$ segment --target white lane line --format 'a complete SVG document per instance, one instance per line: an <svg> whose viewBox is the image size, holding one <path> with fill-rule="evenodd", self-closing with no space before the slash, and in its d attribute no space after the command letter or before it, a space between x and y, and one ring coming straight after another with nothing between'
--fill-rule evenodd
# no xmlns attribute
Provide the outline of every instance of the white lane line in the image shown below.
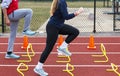
<svg viewBox="0 0 120 76"><path fill-rule="evenodd" d="M70 52L73 54L77 54L75 55L80 54L102 54L102 52ZM120 54L120 52L105 52L108 54ZM26 52L15 52L13 53L20 54L26 54ZM43 52L35 52L35 54L41 54ZM51 52L51 54L58 54L58 52ZM0 54L5 54L7 52L0 52ZM31 53L31 52L30 51L30 53Z"/></svg>
<svg viewBox="0 0 120 76"><path fill-rule="evenodd" d="M100 66L101 68L105 68L105 67L111 67L111 65L73 65L74 67L84 67L84 68L86 67L86 68L99 68ZM55 67L56 69L57 67L66 67L66 65L44 65L44 67ZM18 65L2 65L1 63L0 67L17 67ZM29 67L35 67L36 65L28 65ZM117 65L118 67L120 67L120 65ZM71 64L72 65L72 64Z"/></svg>
<svg viewBox="0 0 120 76"><path fill-rule="evenodd" d="M70 45L84 45L89 44L89 42L87 43L70 43ZM107 44L106 45L108 44L113 45L120 45L120 43L104 43L103 41L103 44ZM45 45L47 43L32 43L30 44L37 45ZM21 42L17 43L13 43L16 45L22 45L24 43L19 43ZM8 43L0 43L0 45L8 45ZM96 44L102 44L100 43L93 43ZM57 42L56 45L58 44Z"/></svg>
<svg viewBox="0 0 120 76"><path fill-rule="evenodd" d="M120 38L120 36L94 36L94 38ZM46 36L27 36L30 38L46 38ZM80 36L76 37L81 39L82 38L90 38L90 36ZM4 36L4 35L0 37L1 38L7 38L8 40L8 36ZM17 36L17 38L23 38L23 36ZM66 39L66 36L62 36L65 37Z"/></svg>

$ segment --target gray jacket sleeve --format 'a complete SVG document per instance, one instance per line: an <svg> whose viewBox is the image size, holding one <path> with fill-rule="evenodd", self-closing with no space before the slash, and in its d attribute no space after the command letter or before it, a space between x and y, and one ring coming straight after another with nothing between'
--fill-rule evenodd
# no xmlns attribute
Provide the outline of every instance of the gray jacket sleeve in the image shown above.
<svg viewBox="0 0 120 76"><path fill-rule="evenodd" d="M8 8L10 4L12 1L13 0L2 0L1 7L4 8Z"/></svg>

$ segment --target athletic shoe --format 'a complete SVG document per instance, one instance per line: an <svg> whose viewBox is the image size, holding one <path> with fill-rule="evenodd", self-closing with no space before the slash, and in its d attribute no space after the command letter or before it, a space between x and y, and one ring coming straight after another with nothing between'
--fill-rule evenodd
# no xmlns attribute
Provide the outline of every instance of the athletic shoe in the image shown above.
<svg viewBox="0 0 120 76"><path fill-rule="evenodd" d="M10 58L17 59L21 57L19 55L15 55L14 53L10 54L6 54L5 57L5 58L9 59Z"/></svg>
<svg viewBox="0 0 120 76"><path fill-rule="evenodd" d="M29 29L25 31L23 31L23 34L28 35L35 35L37 33L33 31L32 31Z"/></svg>
<svg viewBox="0 0 120 76"><path fill-rule="evenodd" d="M57 48L58 54L58 56L64 55L65 54L61 53Z"/></svg>
<svg viewBox="0 0 120 76"><path fill-rule="evenodd" d="M66 56L71 56L72 55L67 48L58 48L58 50L56 51L60 52Z"/></svg>
<svg viewBox="0 0 120 76"><path fill-rule="evenodd" d="M43 70L45 69L37 69L35 66L34 71L34 72L38 74L39 75L44 76L48 76L48 73Z"/></svg>

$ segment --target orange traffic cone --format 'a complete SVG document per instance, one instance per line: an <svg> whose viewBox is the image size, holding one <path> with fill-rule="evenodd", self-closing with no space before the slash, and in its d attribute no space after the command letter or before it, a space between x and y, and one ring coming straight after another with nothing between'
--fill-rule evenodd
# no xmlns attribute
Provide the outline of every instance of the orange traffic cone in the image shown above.
<svg viewBox="0 0 120 76"><path fill-rule="evenodd" d="M58 44L58 48L63 42L63 36L61 35L59 35Z"/></svg>
<svg viewBox="0 0 120 76"><path fill-rule="evenodd" d="M58 48L59 48L62 43L63 43L63 36L61 35L59 35L57 48ZM58 55L63 55L61 52L60 53L58 49L57 49L58 53Z"/></svg>
<svg viewBox="0 0 120 76"><path fill-rule="evenodd" d="M23 42L23 46L21 48L25 50L26 48L27 50L28 42L28 37L26 36L24 36Z"/></svg>
<svg viewBox="0 0 120 76"><path fill-rule="evenodd" d="M92 34L90 37L89 46L86 47L89 49L96 49L96 46L94 44L94 38Z"/></svg>

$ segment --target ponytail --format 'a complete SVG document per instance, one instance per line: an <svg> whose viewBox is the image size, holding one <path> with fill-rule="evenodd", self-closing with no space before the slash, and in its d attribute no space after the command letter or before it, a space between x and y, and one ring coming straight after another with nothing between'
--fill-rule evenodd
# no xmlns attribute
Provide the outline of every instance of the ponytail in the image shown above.
<svg viewBox="0 0 120 76"><path fill-rule="evenodd" d="M50 14L52 17L57 8L58 0L53 0L52 4L51 5Z"/></svg>

